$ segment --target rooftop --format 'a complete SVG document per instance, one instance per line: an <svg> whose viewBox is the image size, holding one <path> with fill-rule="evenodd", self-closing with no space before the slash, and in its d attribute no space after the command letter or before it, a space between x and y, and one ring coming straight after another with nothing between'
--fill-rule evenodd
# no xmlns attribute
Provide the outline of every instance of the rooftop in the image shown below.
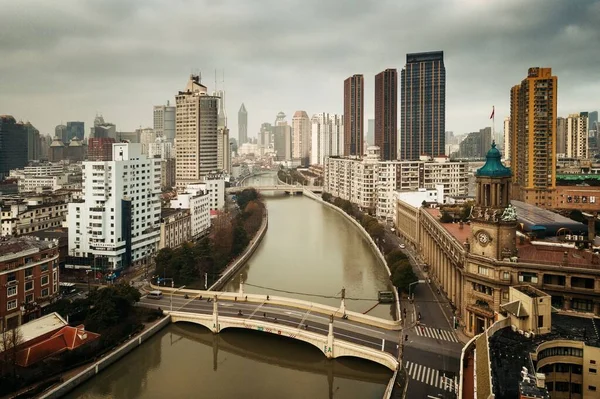
<svg viewBox="0 0 600 399"><path fill-rule="evenodd" d="M550 333L542 335L537 335L533 338L527 338L517 332L513 332L510 327L503 328L489 337L489 346L492 380L496 399L518 397L519 385L522 380L520 375L522 367L526 367L530 374L534 374L534 366L530 356L536 349L542 343L559 339L564 339L582 342L589 346L600 347L600 338L597 332L600 328L600 319L596 318L581 317L567 314L552 314L552 329Z"/></svg>
<svg viewBox="0 0 600 399"><path fill-rule="evenodd" d="M161 218L167 218L171 216L175 215L179 213L186 213L187 211L186 209L174 208L161 208Z"/></svg>
<svg viewBox="0 0 600 399"><path fill-rule="evenodd" d="M69 325L58 313L55 312L31 321L20 326L20 331L22 338L22 342L26 343L45 334L55 331Z"/></svg>
<svg viewBox="0 0 600 399"><path fill-rule="evenodd" d="M38 249L36 252L42 251L56 246L54 242L40 240L34 237L15 237L17 238L0 239L0 261L11 259L15 257L22 252L33 249Z"/></svg>
<svg viewBox="0 0 600 399"><path fill-rule="evenodd" d="M518 201L513 200L511 203L516 209L518 222L522 224L525 230L530 231L536 228L543 227L547 233L554 235L562 228L567 228L573 233L579 232L587 234L588 229L587 225L573 220L551 211L537 207L533 205Z"/></svg>

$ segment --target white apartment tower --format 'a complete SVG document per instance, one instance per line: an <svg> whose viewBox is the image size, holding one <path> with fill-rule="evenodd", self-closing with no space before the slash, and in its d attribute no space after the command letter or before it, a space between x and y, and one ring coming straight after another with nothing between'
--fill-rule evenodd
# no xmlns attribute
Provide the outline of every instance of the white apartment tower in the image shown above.
<svg viewBox="0 0 600 399"><path fill-rule="evenodd" d="M189 184L197 183L202 180L204 176L218 169L218 97L208 95L206 87L201 84L199 76L191 75L184 91L180 91L176 97L176 187L181 190Z"/></svg>
<svg viewBox="0 0 600 399"><path fill-rule="evenodd" d="M310 141L311 139L311 122L306 111L296 111L292 120L292 131L293 135L292 142L292 159L296 160L300 160L301 164L308 167L310 157L311 145Z"/></svg>
<svg viewBox="0 0 600 399"><path fill-rule="evenodd" d="M313 115L311 122L311 158L310 163L313 165L323 165L326 157L333 156L339 156L343 155L344 136L343 121L343 116L334 114L322 113Z"/></svg>
<svg viewBox="0 0 600 399"><path fill-rule="evenodd" d="M583 111L581 114L570 114L566 120L566 158L587 159L589 154L588 149L588 114Z"/></svg>
<svg viewBox="0 0 600 399"><path fill-rule="evenodd" d="M174 142L176 127L176 106L170 106L169 100L166 105L154 106L154 111L153 115L154 125L153 127L158 137L163 137L168 141L172 143Z"/></svg>
<svg viewBox="0 0 600 399"><path fill-rule="evenodd" d="M138 263L149 261L150 256L156 251L160 237L160 218L161 214L160 191L161 166L160 159L151 159L141 153L141 144L123 143L114 143L113 148L113 161L85 161L82 166L83 180L83 201L69 203L67 219L69 230L68 244L69 252L66 268L90 268L107 271L119 271Z"/></svg>

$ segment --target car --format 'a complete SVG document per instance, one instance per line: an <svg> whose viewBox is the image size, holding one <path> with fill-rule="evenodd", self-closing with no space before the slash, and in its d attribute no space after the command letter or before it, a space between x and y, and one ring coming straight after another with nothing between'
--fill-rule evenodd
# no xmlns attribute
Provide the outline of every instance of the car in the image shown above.
<svg viewBox="0 0 600 399"><path fill-rule="evenodd" d="M405 249L406 248L405 244L400 244L399 247L401 249Z"/></svg>

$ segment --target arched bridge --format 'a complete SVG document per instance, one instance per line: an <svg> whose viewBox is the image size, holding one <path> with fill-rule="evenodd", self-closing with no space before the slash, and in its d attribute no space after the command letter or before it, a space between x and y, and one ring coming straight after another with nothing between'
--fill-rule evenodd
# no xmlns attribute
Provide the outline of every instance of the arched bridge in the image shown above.
<svg viewBox="0 0 600 399"><path fill-rule="evenodd" d="M225 190L229 194L233 194L242 191L247 188L253 188L260 192L277 192L295 194L302 194L306 190L315 193L323 193L323 186L316 186L288 185L282 184L284 185L245 186L230 187Z"/></svg>
<svg viewBox="0 0 600 399"><path fill-rule="evenodd" d="M140 302L140 306L161 307L165 313L171 315L171 322L188 322L205 326L215 333L227 328L241 328L279 335L306 342L320 349L329 358L348 357L356 357L382 364L392 370L397 370L399 351L398 347L400 323L345 310L345 305L337 308L290 298L252 294L188 290L180 290L174 295L168 289L160 287L166 294L159 300L144 297ZM186 293L188 298L182 297Z"/></svg>

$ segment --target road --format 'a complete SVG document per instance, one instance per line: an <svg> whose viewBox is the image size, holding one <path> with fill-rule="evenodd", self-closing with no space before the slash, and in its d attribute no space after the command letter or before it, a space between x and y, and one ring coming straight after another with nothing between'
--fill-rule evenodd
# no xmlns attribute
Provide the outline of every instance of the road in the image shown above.
<svg viewBox="0 0 600 399"><path fill-rule="evenodd" d="M413 285L414 301L410 302L406 299L401 299L401 308L407 312L404 319L403 340L407 337L403 344L403 364L409 375L409 381L407 397L424 398L430 396L434 398L454 398L453 388L455 376L459 374L460 357L463 344L453 327L453 316L452 307L444 297L437 293L437 289L433 284L428 283L427 273L423 271L423 264L410 246L406 245L403 251L409 258L415 272L420 279L427 282ZM402 239L395 235L390 226L385 225L385 241L394 243L398 246L405 244ZM421 321L417 320L420 313Z"/></svg>
<svg viewBox="0 0 600 399"><path fill-rule="evenodd" d="M299 328L304 328L308 324L308 330L320 334L327 335L329 330L329 317L322 314L268 303L268 301L261 303L254 303L238 301L233 301L220 299L217 303L219 315L266 321ZM399 353L398 345L400 332L387 330L373 326L369 326L349 320L335 319L334 324L334 338L385 351L397 357ZM213 302L206 299L192 298L187 299L181 296L173 295L172 300L172 310L186 312L204 314L213 314ZM160 300L143 297L137 305L155 308L159 307L165 310L171 310L171 295L166 295ZM241 317L239 311L243 312Z"/></svg>

